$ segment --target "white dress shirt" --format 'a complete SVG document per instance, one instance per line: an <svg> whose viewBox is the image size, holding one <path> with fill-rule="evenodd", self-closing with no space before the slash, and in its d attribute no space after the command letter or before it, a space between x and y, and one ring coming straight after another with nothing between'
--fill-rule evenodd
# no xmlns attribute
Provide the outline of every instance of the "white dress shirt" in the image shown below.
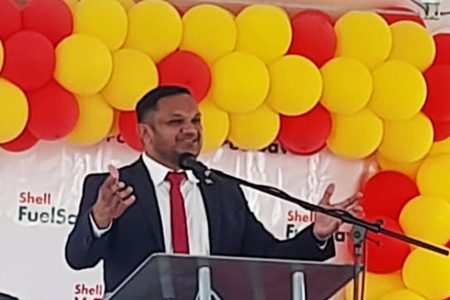
<svg viewBox="0 0 450 300"><path fill-rule="evenodd" d="M201 192L198 185L198 180L191 171L186 171L186 177L181 184L181 192L183 196L185 206L189 246L189 253L193 255L210 255L210 250L209 231L206 212ZM142 156L144 164L148 170L154 186L158 205L161 217L164 241L165 245L166 253L173 253L171 229L170 198L170 183L165 179L168 172L174 171L143 154ZM105 233L111 228L112 223L106 229L99 229L95 223L91 214L90 218L94 233L97 237L101 237ZM136 201L148 201L143 199L136 199Z"/></svg>

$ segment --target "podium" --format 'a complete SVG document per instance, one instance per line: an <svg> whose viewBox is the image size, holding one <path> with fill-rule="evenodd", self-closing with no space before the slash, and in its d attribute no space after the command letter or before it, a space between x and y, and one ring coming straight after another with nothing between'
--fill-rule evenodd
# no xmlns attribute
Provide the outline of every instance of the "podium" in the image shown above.
<svg viewBox="0 0 450 300"><path fill-rule="evenodd" d="M344 265L288 260L233 257L154 254L149 257L112 292L105 300L206 300L238 300L242 299L273 300L287 299L300 300L315 300L328 299L338 291L353 278L354 270L354 265Z"/></svg>

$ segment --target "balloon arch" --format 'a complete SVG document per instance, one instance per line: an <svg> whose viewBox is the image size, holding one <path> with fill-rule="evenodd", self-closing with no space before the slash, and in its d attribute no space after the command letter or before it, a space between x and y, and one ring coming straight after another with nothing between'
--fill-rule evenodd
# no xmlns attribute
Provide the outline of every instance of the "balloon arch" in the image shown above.
<svg viewBox="0 0 450 300"><path fill-rule="evenodd" d="M33 0L21 8L10 0L0 0L0 147L11 152L27 151L41 140L66 140L70 145L93 146L112 134L120 133L127 144L138 151L142 147L136 135L136 117L133 111L135 104L146 91L159 85L177 84L187 87L198 102L203 116L205 142L202 152L215 151L227 140L243 150L259 150L277 141L294 155L310 155L327 148L336 155L348 159L375 159L380 171L363 184L364 197L363 202L368 220L382 219L387 228L438 244L450 246L450 137L450 34L431 35L420 17L362 11L350 11L335 18L319 10L301 10L264 4L247 5L236 11L229 10L225 4L197 4L184 10L162 0L127 1L97 0ZM370 236L368 255L367 295L384 295L382 299L443 299L450 296L450 259L418 250L384 237Z"/></svg>

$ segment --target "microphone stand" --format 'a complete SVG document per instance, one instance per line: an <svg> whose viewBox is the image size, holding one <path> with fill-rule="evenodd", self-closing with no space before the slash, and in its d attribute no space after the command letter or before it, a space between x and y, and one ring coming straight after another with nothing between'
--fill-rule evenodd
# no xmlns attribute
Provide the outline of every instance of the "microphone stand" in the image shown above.
<svg viewBox="0 0 450 300"><path fill-rule="evenodd" d="M364 263L362 260L362 248L364 244L367 231L371 231L379 234L383 234L399 240L442 255L449 256L449 251L445 249L424 242L395 232L382 227L382 222L371 223L355 217L346 211L341 209L328 209L293 197L285 192L271 186L256 184L230 175L214 169L209 169L204 167L200 170L191 168L196 176L208 184L215 182L213 181L227 180L249 187L262 192L288 201L296 204L307 210L328 215L341 220L345 223L353 225L352 236L354 247L354 279L353 298L357 300L360 294L359 287L359 279L358 275L360 271L364 271Z"/></svg>

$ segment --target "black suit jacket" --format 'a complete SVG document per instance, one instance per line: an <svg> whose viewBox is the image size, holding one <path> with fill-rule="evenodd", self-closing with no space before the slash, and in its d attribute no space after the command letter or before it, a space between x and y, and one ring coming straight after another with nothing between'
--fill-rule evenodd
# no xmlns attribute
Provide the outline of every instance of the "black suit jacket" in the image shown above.
<svg viewBox="0 0 450 300"><path fill-rule="evenodd" d="M76 223L68 238L66 245L66 260L73 269L81 269L93 267L102 259L104 263L104 275L105 289L108 293L113 290L146 258L153 253L165 251L161 219L153 185L149 173L141 158L134 163L119 170L121 180L134 187L136 202L125 211L123 215L114 221L110 230L100 238L95 238L89 217L91 209L97 198L98 190L108 174L93 174L87 176L84 183L81 203ZM295 238L285 241L279 241L272 236L255 217L249 208L242 192L238 185L222 182L217 182L209 185L200 183L199 186L204 200L209 228L210 250L211 255L299 259L304 260L324 260L334 256L334 245L331 238L324 250L319 249L317 241L314 237L310 226L299 233Z"/></svg>
<svg viewBox="0 0 450 300"><path fill-rule="evenodd" d="M0 300L19 300L19 298L14 297L0 292Z"/></svg>

